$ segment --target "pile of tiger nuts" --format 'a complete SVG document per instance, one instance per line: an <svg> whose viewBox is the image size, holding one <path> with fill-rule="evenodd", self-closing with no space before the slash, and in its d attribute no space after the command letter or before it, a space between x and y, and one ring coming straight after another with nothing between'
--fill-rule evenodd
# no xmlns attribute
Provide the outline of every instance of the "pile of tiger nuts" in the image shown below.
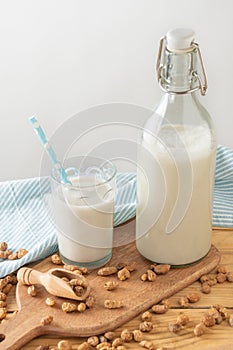
<svg viewBox="0 0 233 350"><path fill-rule="evenodd" d="M114 332L108 332L101 336L94 336L90 337L80 345L72 345L70 341L66 340L60 341L54 349L67 349L88 350L92 349L113 350L123 350L127 348L127 343L132 342L136 342L143 348L151 350L159 350L172 349L164 347L156 348L153 342L144 339L144 334L153 330L152 318L153 314L163 314L167 312L171 306L169 300L166 299L157 304L152 306L150 311L144 312L141 316L141 321L137 329L133 330L123 329L120 335L116 336ZM233 314L229 314L229 311L223 305L212 305L201 317L200 322L193 326L193 322L190 322L190 318L187 313L181 312L174 321L168 324L168 330L173 333L177 334L186 327L190 327L192 323L193 333L196 337L205 334L207 328L219 324L223 321L226 320L230 326L233 326ZM204 275L200 278L201 291L206 294L207 286L210 287L209 294L212 286L218 283L222 283L226 281L233 282L233 274L227 271L225 266L218 266L215 273ZM132 273L136 268L136 262L129 264L120 263L116 266L109 266L99 269L98 276L109 276L116 275L118 280L123 281L130 279ZM145 273L140 276L141 281L155 282L157 275L166 274L170 269L170 265L159 265L153 264L147 269ZM192 304L196 303L201 299L201 294L197 292L193 292L181 297L178 302L184 308L190 308ZM123 307L124 305L123 301L111 299L104 300L104 307L113 309ZM103 287L108 291L112 291L119 287L119 282L112 280L105 281ZM75 311L71 307L71 312Z"/></svg>
<svg viewBox="0 0 233 350"><path fill-rule="evenodd" d="M140 316L140 320L137 329L131 330L125 328L120 332L109 331L99 336L94 335L88 338L80 344L74 344L68 340L60 340L55 347L44 345L37 347L36 350L88 350L94 349L101 350L123 350L127 349L127 344L133 342L143 348L151 350L170 350L173 348L157 347L152 342L145 339L145 334L154 330L153 317L154 314L159 315L166 313L171 307L169 299L164 299L159 303L152 306L150 310L146 311ZM174 321L168 324L168 330L173 333L177 334L187 327L192 327L193 334L198 337L204 334L208 327L212 327L225 321L231 326L233 326L233 314L230 314L228 309L221 305L217 304L212 306L202 314L199 322L193 325L188 314L188 310L179 314ZM136 262L126 263L121 262L114 266L106 266L98 270L97 274L104 277L103 282L103 287L110 295L114 295L113 291L119 288L122 282L129 280L137 267ZM201 286L200 291L203 293L210 293L212 287L218 283L233 282L233 273L227 271L226 266L220 265L214 272L201 276L200 280ZM14 273L0 280L0 321L6 317L6 296L13 284L17 284L17 279ZM70 313L78 312L83 313L87 309L92 308L95 303L95 297L89 294L85 300L72 302L68 301L64 301L61 305L62 312ZM162 264L151 264L139 278L139 282L155 282L158 275L164 275L168 273L170 269L170 265ZM76 294L81 297L84 294L87 287L84 276L81 278L74 278L70 280L66 277L62 277L71 287ZM87 275L89 270L72 265L63 264L59 254L54 254L51 258L52 262L57 265L63 265L63 268L73 272L80 276ZM201 297L201 293L194 292L180 297L178 302L181 307L185 309L192 309L192 304L197 303ZM109 309L118 309L126 306L123 300L117 300L109 298L103 301L103 307ZM0 244L0 255L9 258L10 255L5 241ZM46 306L50 307L56 306L56 298L50 296L45 299ZM41 324L46 327L49 324L53 322L53 317L49 315L41 320ZM32 285L28 287L28 294L35 298L37 294L36 286ZM105 278L111 275L111 278Z"/></svg>
<svg viewBox="0 0 233 350"><path fill-rule="evenodd" d="M131 277L132 272L135 271L137 265L138 264L134 261L129 264L122 262L118 263L117 266L107 266L102 268L98 270L97 274L100 276L105 277L113 275L116 275L117 279L122 282L130 279ZM124 307L124 301L122 300L106 299L104 302L104 307L108 309L118 309ZM105 281L104 285L104 289L108 291L112 291L118 288L119 286L119 281L110 280L109 281Z"/></svg>
<svg viewBox="0 0 233 350"><path fill-rule="evenodd" d="M201 286L201 291L206 294L208 294L211 292L211 288L218 283L230 282L231 284L233 281L233 274L232 272L228 272L225 266L221 265L219 266L218 266L215 273L211 273L201 276L200 280Z"/></svg>
<svg viewBox="0 0 233 350"><path fill-rule="evenodd" d="M121 262L116 265L118 266L109 266L99 269L97 274L100 276L108 276L116 274L118 279L121 281L124 281L131 278L131 274L136 268L137 264L134 260L133 262L129 264Z"/></svg>
<svg viewBox="0 0 233 350"><path fill-rule="evenodd" d="M0 259L4 259L13 260L19 259L21 258L29 252L25 249L20 249L13 253L13 251L8 249L8 244L5 242L0 242Z"/></svg>
<svg viewBox="0 0 233 350"><path fill-rule="evenodd" d="M11 273L13 274L8 275L5 277L0 279L0 319L1 323L6 317L7 313L7 295L10 291L11 290L13 285L17 284L17 278L15 273ZM4 259L13 260L22 258L28 251L25 249L20 249L15 253L13 253L13 251L8 249L8 245L7 242L0 242L0 259Z"/></svg>
<svg viewBox="0 0 233 350"><path fill-rule="evenodd" d="M132 342L137 343L140 347L151 350L171 350L171 348L162 347L156 348L152 342L144 339L144 334L151 331L153 328L152 317L152 313L146 310L141 316L141 321L138 326L138 328L132 331L126 328L120 332L109 331L99 336L92 336L88 338L80 344L74 344L68 340L62 340L57 343L57 346L52 348L48 346L44 345L37 347L36 350L89 350L93 349L102 350L123 350L127 349L127 344ZM164 301L165 305L168 301Z"/></svg>
<svg viewBox="0 0 233 350"><path fill-rule="evenodd" d="M171 266L167 264L152 264L148 270L140 276L141 280L145 282L145 281L154 282L156 279L157 275L163 275L167 274L170 269Z"/></svg>
<svg viewBox="0 0 233 350"><path fill-rule="evenodd" d="M1 321L6 318L7 312L7 296L11 289L12 289L13 285L17 284L17 278L15 274L13 273L1 279L0 280L0 321Z"/></svg>
<svg viewBox="0 0 233 350"><path fill-rule="evenodd" d="M118 280L123 281L130 280L132 272L136 270L137 264L134 260L133 262L129 263L120 262L115 266L107 266L100 269L97 274L104 277L114 275L116 275ZM146 282L144 281L155 282L157 275L163 275L167 274L170 269L170 265L165 264L161 264L157 265L153 263L140 277L141 281ZM114 300L109 299L104 301L104 307L111 309L115 309L120 308L124 306L124 301ZM119 282L111 280L104 283L104 288L109 291L114 290L119 287Z"/></svg>
<svg viewBox="0 0 233 350"><path fill-rule="evenodd" d="M217 304L210 307L202 316L199 323L194 326L193 332L195 336L200 336L207 332L206 331L207 327L212 327L221 323L222 323L222 321L226 320L230 326L233 326L233 314L229 314L229 311L222 305ZM169 330L174 333L178 333L180 331L187 325L189 321L189 317L187 314L181 313L179 314L175 322L169 324Z"/></svg>
<svg viewBox="0 0 233 350"><path fill-rule="evenodd" d="M212 327L221 323L226 320L231 327L233 326L233 314L230 314L228 309L222 305L217 304L210 307L202 316L200 322L194 327L193 331L195 336L199 336L203 335L206 331L207 327ZM233 273L227 271L226 267L222 265L219 265L216 270L216 271L202 276L199 280L201 284L201 292L207 294L211 292L211 288L218 283L230 282L231 284L233 281ZM187 295L180 297L179 301L179 305L185 308L189 308L190 304L198 302L202 296L198 293L191 293ZM187 315L185 315L186 320L184 323L181 319L179 315L178 318L175 322L169 325L169 330L175 333L178 333L188 323L189 319ZM182 313L182 319L184 319L184 316Z"/></svg>

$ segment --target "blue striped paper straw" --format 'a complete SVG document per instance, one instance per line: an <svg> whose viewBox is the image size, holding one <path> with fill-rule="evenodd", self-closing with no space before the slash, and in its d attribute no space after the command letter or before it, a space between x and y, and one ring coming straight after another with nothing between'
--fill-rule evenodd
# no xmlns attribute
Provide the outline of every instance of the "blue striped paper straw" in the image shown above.
<svg viewBox="0 0 233 350"><path fill-rule="evenodd" d="M39 123L35 117L30 117L29 120L39 139L42 145L51 159L54 166L59 172L60 173L61 181L64 184L71 184L67 177L66 173L63 167L62 166L60 161L58 161L55 153L52 147L48 141L46 137L44 132Z"/></svg>

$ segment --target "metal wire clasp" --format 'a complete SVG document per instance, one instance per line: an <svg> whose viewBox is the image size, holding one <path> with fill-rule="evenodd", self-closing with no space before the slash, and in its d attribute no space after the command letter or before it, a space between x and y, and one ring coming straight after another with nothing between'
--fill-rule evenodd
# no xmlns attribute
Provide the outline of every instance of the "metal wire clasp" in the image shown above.
<svg viewBox="0 0 233 350"><path fill-rule="evenodd" d="M195 47L197 51L201 66L204 82L202 82L202 80L199 74L195 71L192 72L193 76L197 79L201 93L204 96L206 93L208 85L207 84L207 78L203 61L199 45L195 42L192 43L193 47ZM164 43L165 37L163 37L160 39L158 55L156 64L156 68L157 78L160 83L161 77L161 71L163 67L163 65L161 62L161 58L162 56ZM191 87L189 91L191 91L195 90L197 89L192 89ZM178 51L181 53L182 51L183 50ZM185 91L185 93L188 92L188 91ZM182 52L185 53L185 51Z"/></svg>
<svg viewBox="0 0 233 350"><path fill-rule="evenodd" d="M158 56L157 59L156 66L157 78L159 82L161 78L161 72L163 65L161 64L161 60L163 48L163 45L165 37L163 37L160 39L159 46Z"/></svg>
<svg viewBox="0 0 233 350"><path fill-rule="evenodd" d="M195 46L196 47L200 61L202 70L203 77L204 79L204 83L202 83L202 81L198 73L197 72L193 72L193 74L197 79L199 83L199 87L202 95L204 96L206 93L208 85L207 84L207 78L204 65L202 58L201 52L198 43L195 43L194 41L193 46Z"/></svg>

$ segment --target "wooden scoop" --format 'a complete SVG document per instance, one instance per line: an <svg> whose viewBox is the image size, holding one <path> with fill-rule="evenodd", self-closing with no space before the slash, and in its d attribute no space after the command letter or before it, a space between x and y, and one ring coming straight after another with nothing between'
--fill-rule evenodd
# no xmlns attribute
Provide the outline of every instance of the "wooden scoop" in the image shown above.
<svg viewBox="0 0 233 350"><path fill-rule="evenodd" d="M56 268L48 270L46 273L43 273L33 269L27 267L18 269L17 277L18 281L25 285L29 285L40 284L44 286L47 291L51 294L55 296L77 300L81 301L86 299L90 292L90 288L89 284L87 280L84 276L71 272L61 268ZM69 280L74 279L78 280L80 285L84 287L84 293L80 296L76 295L71 286L67 282L62 279L62 277L67 277Z"/></svg>

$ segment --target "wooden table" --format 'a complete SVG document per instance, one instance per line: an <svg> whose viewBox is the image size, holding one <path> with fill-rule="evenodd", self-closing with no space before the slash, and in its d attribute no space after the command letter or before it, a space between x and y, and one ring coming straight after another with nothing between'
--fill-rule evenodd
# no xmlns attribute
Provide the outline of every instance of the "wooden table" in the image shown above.
<svg viewBox="0 0 233 350"><path fill-rule="evenodd" d="M186 295L191 292L200 292L200 284L198 281L187 287L170 298L171 304L171 309L166 313L162 315L153 315L154 330L149 333L145 334L145 339L152 341L155 347L165 346L169 349L183 349L187 350L192 349L233 349L233 329L225 320L220 324L207 329L206 333L200 337L194 337L193 330L195 324L199 323L202 316L209 307L214 304L221 304L230 309L229 312L233 314L233 283L227 282L213 286L211 294L201 294L201 300L197 303L186 309L181 308L178 303L179 298ZM222 256L221 263L225 265L228 271L233 272L233 230L225 229L213 229L212 243L218 248ZM26 345L22 347L22 350L31 350L40 345L48 345L52 348L56 348L57 343L60 339L54 336L41 336L31 341ZM168 324L175 321L177 316L181 311L188 315L190 320L187 326L178 334L171 333L168 329ZM10 318L12 314L17 308L14 295L15 291L13 289L8 296L8 313L7 318ZM124 327L130 330L137 329L140 321L140 315L116 330L118 335ZM126 343L126 349L143 349L136 342ZM84 340L79 338L68 338L74 344L79 344Z"/></svg>

